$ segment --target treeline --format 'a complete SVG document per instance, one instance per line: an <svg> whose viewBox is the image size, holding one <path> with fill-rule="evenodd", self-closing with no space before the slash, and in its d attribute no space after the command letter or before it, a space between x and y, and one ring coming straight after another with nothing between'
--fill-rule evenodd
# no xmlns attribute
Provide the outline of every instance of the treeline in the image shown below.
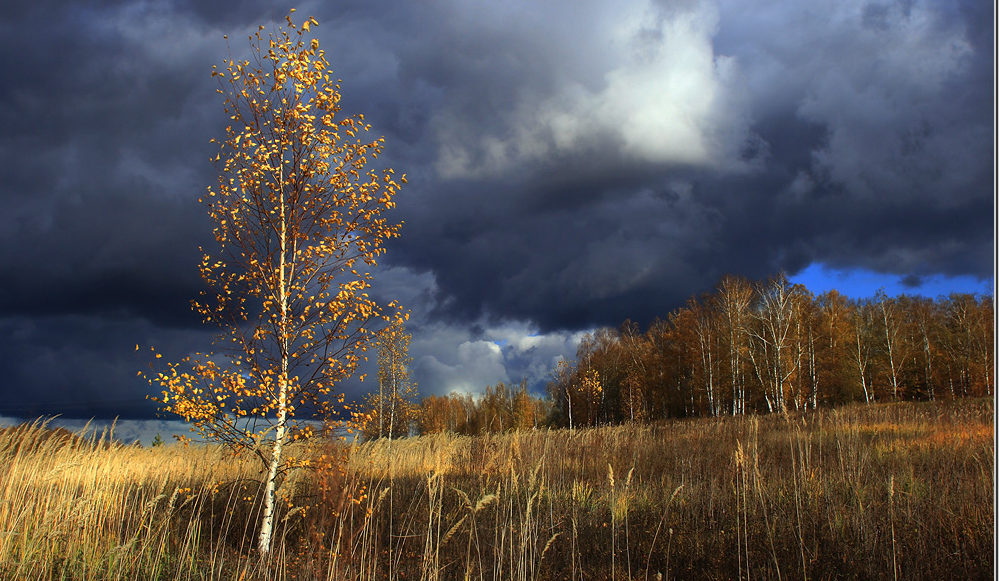
<svg viewBox="0 0 999 581"><path fill-rule="evenodd" d="M738 277L725 277L714 291L693 299L644 330L628 320L617 329L603 328L583 337L574 362L560 361L553 371L545 399L531 396L524 381L516 388L502 384L487 387L484 395L456 394L423 398L413 424L419 433L450 432L473 434L546 426L577 427L682 417L731 415L814 409L820 406L857 402L923 400L992 395L994 368L992 295L955 294L935 299L909 296L890 297L881 291L871 299L852 300L833 290L818 296L780 275L769 281L754 283Z"/></svg>
<svg viewBox="0 0 999 581"><path fill-rule="evenodd" d="M503 383L487 387L483 395L477 399L468 394L452 394L445 396L430 396L423 399L420 405L418 427L421 434L444 432L451 432L468 435L484 433L495 433L513 430L537 428L548 424L552 416L550 402L530 395L525 379L518 387L508 386Z"/></svg>
<svg viewBox="0 0 999 581"><path fill-rule="evenodd" d="M726 276L713 292L692 300L642 332L637 324L626 322L618 329L601 329L586 337L578 348L576 363L560 362L548 387L552 408L552 425L579 426L680 417L800 410L855 401L927 400L992 394L994 365L993 326L993 297L985 295L955 294L937 300L908 296L890 297L881 292L869 300L850 300L833 290L817 296L781 275L763 284Z"/></svg>

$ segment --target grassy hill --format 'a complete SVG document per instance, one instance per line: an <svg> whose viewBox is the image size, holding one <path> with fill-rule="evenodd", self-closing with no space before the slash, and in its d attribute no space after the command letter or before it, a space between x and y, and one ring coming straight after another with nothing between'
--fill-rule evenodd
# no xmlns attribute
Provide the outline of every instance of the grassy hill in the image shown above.
<svg viewBox="0 0 999 581"><path fill-rule="evenodd" d="M805 415L723 418L567 431L533 431L474 437L440 435L354 445L330 442L299 445L294 454L310 467L291 472L278 491L284 500L273 563L261 567L254 555L259 464L254 458L232 458L215 446L140 448L102 445L101 439L52 438L41 428L0 431L0 577L24 579L660 579L763 579L834 578L885 579L992 578L993 559L993 401L965 400L955 402L880 404L819 411Z"/></svg>

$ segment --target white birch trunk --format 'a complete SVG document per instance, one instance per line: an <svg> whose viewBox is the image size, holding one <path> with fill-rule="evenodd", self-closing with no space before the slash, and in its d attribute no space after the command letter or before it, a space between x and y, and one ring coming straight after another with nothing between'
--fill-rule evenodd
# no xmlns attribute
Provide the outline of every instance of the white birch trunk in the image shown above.
<svg viewBox="0 0 999 581"><path fill-rule="evenodd" d="M273 535L273 524L276 505L276 482L286 435L288 412L287 400L288 390L288 361L289 357L288 312L289 297L286 282L287 220L284 201L283 180L283 170L284 160L282 155L279 171L280 248L278 286L280 309L279 342L281 369L278 381L278 415L274 441L264 488L264 504L258 540L258 550L262 559L266 559L270 553Z"/></svg>
<svg viewBox="0 0 999 581"><path fill-rule="evenodd" d="M273 534L273 524L276 505L276 483L286 432L286 424L287 418L285 405L281 405L274 443L272 449L272 454L265 483L264 498L264 507L258 539L258 550L262 558L266 558L270 552ZM282 382L281 395L286 394L287 387L286 382Z"/></svg>
<svg viewBox="0 0 999 581"><path fill-rule="evenodd" d="M866 359L863 354L861 340L860 322L858 321L858 327L856 331L856 361L858 365L858 369L861 386L863 390L865 401L865 403L871 403L872 398L867 385L865 373L867 364Z"/></svg>

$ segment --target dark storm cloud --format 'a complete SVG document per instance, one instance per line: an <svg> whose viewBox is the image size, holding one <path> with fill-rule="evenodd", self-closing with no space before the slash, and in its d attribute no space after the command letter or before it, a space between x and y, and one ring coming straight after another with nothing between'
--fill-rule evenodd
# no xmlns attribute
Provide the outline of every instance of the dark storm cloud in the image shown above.
<svg viewBox="0 0 999 581"><path fill-rule="evenodd" d="M197 243L206 239L206 222L193 200L212 176L206 160L211 127L219 123L205 123L213 93L209 85L195 80L209 68L189 30L156 27L163 15L128 6L67 5L42 7L7 27L0 50L8 59L0 92L0 122L5 127L0 143L3 166L5 216L0 217L2 313L14 314L20 311L84 312L120 307L154 318L176 318L177 295L197 288L192 266ZM156 37L145 38L143 29L159 31Z"/></svg>
<svg viewBox="0 0 999 581"><path fill-rule="evenodd" d="M2 414L30 417L42 413L82 417L149 416L154 408L144 399L149 386L135 376L152 355L136 356L135 343L153 344L176 359L190 350L207 348L207 337L188 307L200 287L195 267L198 259L197 245L210 239L210 226L194 199L212 180L209 140L222 125L213 84L204 80L225 47L219 28L167 3L21 3L2 17L0 35L3 75L0 85L0 175L4 213L0 217L0 310Z"/></svg>
<svg viewBox="0 0 999 581"><path fill-rule="evenodd" d="M362 112L389 144L383 162L410 176L398 205L405 229L387 257L380 294L411 300L416 371L431 393L488 381L540 380L558 350L570 355L577 337L566 331L660 316L730 272L756 278L821 262L836 268L863 267L916 281L935 274L989 276L992 241L992 5L982 2L721 2L575 2L571 4L356 2L306 4L296 13L319 18L318 36L343 84L345 112ZM0 324L5 338L0 389L27 410L53 410L73 392L73 411L108 414L117 406L139 416L152 410L133 399L148 388L134 377L134 343L166 345L173 355L209 347L187 304L198 292L197 246L210 240L210 226L194 199L216 178L207 160L225 123L209 70L230 51L238 57L256 24L283 20L284 12L265 3L120 3L21 3L0 18L0 197Z"/></svg>
<svg viewBox="0 0 999 581"><path fill-rule="evenodd" d="M552 21L512 25L505 36L490 37L489 14L480 23L501 57L477 60L475 47L442 55L435 64L455 73L437 118L438 172L423 183L414 179L407 233L400 252L405 262L435 272L442 292L454 298L448 305L459 320L486 313L530 319L550 329L615 323L627 317L649 320L730 273L763 278L782 268L794 272L815 261L901 274L989 275L991 240L991 39L981 5L841 3L823 8L795 3L756 5L691 3L638 11L638 24L625 17L600 20L600 27L624 29L620 36L586 30L580 37L614 55L616 43L630 44L616 56L593 59L550 50L532 61L532 47L518 42L525 29L543 28L543 39L562 39ZM725 105L707 108L649 79L658 76L698 87L700 98ZM642 132L638 120L692 139L675 148L669 138ZM554 53L561 59L543 82L532 85L534 67ZM410 54L400 59L400 71L425 66ZM665 47L684 64L656 57ZM512 71L522 69L521 82L506 82ZM620 80L629 80L630 95L617 89ZM675 114L665 122L656 112ZM481 81L492 73L500 82Z"/></svg>
<svg viewBox="0 0 999 581"><path fill-rule="evenodd" d="M149 372L149 363L155 359L146 346L155 340L158 351L167 358L175 360L185 354L191 344L207 345L209 337L202 331L165 330L145 321L113 316L60 315L56 316L21 316L0 318L0 330L6 342L0 368L3 378L4 401L0 415L32 418L41 415L62 414L67 417L131 418L151 416L152 408L145 396L153 392L136 374L140 370ZM136 351L136 343L142 343L143 349Z"/></svg>

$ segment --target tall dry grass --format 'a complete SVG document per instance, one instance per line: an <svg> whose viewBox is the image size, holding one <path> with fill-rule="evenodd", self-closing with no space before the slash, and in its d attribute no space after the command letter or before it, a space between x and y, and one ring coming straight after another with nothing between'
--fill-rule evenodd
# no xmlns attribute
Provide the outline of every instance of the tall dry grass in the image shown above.
<svg viewBox="0 0 999 581"><path fill-rule="evenodd" d="M6 579L216 579L229 578L223 567L224 539L244 526L234 510L221 510L218 501L225 496L230 509L238 505L234 497L242 492L240 484L253 476L249 463L234 461L216 447L163 447L148 449L115 445L108 432L69 436L55 435L38 422L22 429L5 431L0 438L0 574ZM227 490L218 487L229 482Z"/></svg>
<svg viewBox="0 0 999 581"><path fill-rule="evenodd" d="M286 498L273 562L261 567L253 555L258 468L251 460L232 460L217 448L131 448L103 445L101 439L46 440L42 429L0 436L0 573L11 579L598 579L992 578L993 405L989 400L942 403L857 406L798 416L774 416L685 421L570 431L535 431L473 437L442 435L298 451L303 457L322 453L339 458L338 469L294 472L281 486Z"/></svg>

